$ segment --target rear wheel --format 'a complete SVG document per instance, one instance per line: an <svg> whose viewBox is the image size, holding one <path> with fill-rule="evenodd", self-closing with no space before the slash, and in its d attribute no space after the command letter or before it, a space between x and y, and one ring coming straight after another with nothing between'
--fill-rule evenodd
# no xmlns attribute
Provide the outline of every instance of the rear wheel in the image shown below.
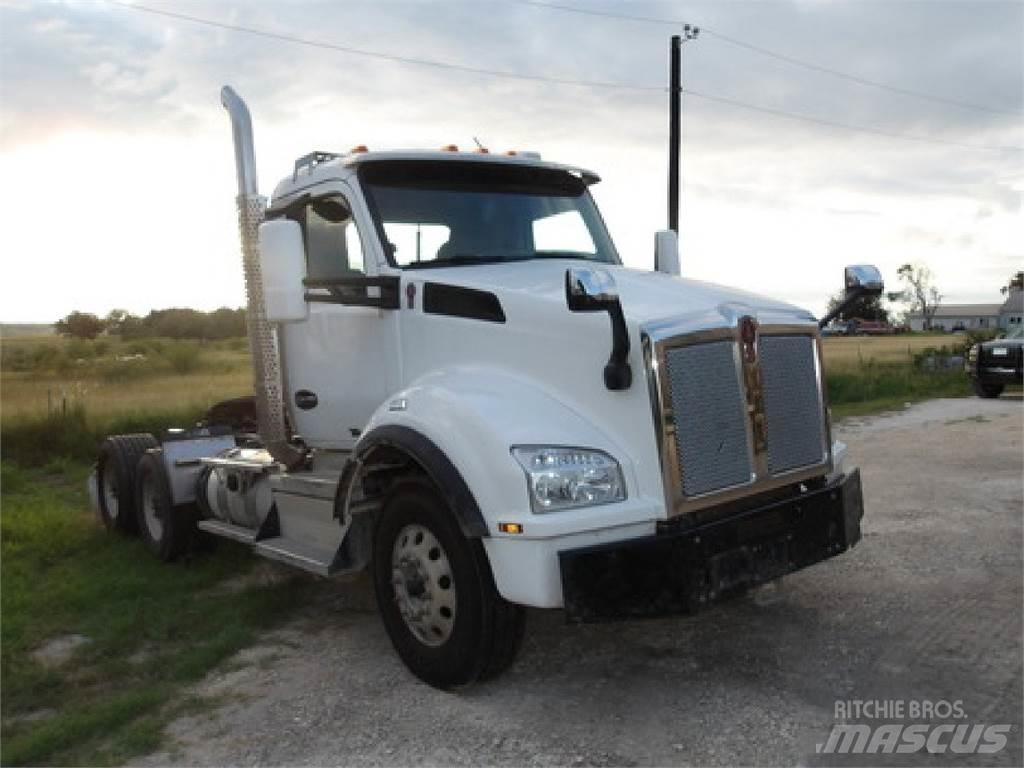
<svg viewBox="0 0 1024 768"><path fill-rule="evenodd" d="M143 455L139 461L136 479L136 496L137 524L142 538L153 553L162 561L171 561L187 549L194 526L194 509L186 506L175 507L161 450L155 448Z"/></svg>
<svg viewBox="0 0 1024 768"><path fill-rule="evenodd" d="M1004 390L1004 384L987 384L975 378L972 383L975 392L979 397L986 398L998 398Z"/></svg>
<svg viewBox="0 0 1024 768"><path fill-rule="evenodd" d="M100 447L97 463L97 484L99 492L99 510L101 519L108 530L116 530L132 535L138 531L135 503L135 485L136 471L140 458L147 450L158 446L156 439L151 434L128 434L111 436L105 439Z"/></svg>
<svg viewBox="0 0 1024 768"><path fill-rule="evenodd" d="M479 541L466 539L447 506L429 483L414 481L398 485L384 507L374 536L373 569L376 594L384 625L400 658L417 677L436 687L444 689L469 684L475 680L495 676L511 664L522 639L525 615L522 608L504 600L497 592L486 556Z"/></svg>

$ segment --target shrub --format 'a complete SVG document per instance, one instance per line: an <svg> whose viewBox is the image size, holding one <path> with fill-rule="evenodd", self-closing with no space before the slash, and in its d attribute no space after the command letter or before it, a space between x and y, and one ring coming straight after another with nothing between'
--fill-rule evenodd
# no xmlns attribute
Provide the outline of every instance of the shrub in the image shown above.
<svg viewBox="0 0 1024 768"><path fill-rule="evenodd" d="M203 415L203 409L198 406L163 411L141 412L128 412L105 418L89 418L85 407L80 403L71 403L65 411L57 410L50 414L4 418L0 426L0 444L3 461L25 466L45 465L57 458L66 458L89 461L94 460L99 445L107 435L146 432L158 435L170 427L187 427L196 423Z"/></svg>
<svg viewBox="0 0 1024 768"><path fill-rule="evenodd" d="M181 375L193 372L199 369L201 363L202 351L198 345L183 342L167 346L163 351L162 355L174 372Z"/></svg>

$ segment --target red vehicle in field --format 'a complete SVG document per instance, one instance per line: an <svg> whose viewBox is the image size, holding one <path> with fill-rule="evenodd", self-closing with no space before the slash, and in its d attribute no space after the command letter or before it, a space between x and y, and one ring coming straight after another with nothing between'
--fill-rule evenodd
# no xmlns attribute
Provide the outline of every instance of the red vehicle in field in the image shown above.
<svg viewBox="0 0 1024 768"><path fill-rule="evenodd" d="M848 335L893 335L898 332L897 328L885 321L869 320L859 318L855 318L849 321L848 328Z"/></svg>

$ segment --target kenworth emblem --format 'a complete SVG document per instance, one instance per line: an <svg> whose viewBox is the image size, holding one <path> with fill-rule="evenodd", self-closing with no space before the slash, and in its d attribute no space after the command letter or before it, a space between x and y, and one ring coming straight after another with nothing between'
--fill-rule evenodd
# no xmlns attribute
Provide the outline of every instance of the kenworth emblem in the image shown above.
<svg viewBox="0 0 1024 768"><path fill-rule="evenodd" d="M758 323L752 316L743 316L739 322L739 333L742 353L743 371L747 401L748 416L750 423L754 452L759 456L767 450L767 437L763 390L760 366L758 362L757 347Z"/></svg>

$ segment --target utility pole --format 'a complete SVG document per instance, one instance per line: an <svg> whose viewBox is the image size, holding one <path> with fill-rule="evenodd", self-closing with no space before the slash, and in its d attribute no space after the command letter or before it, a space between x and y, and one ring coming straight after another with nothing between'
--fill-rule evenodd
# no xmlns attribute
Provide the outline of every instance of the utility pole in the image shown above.
<svg viewBox="0 0 1024 768"><path fill-rule="evenodd" d="M678 234L679 228L679 194L681 131L680 127L682 86L681 81L681 51L683 42L696 39L699 33L699 27L686 24L683 29L683 35L672 36L670 50L670 76L669 92L670 96L669 137L669 174L668 197L668 227Z"/></svg>

